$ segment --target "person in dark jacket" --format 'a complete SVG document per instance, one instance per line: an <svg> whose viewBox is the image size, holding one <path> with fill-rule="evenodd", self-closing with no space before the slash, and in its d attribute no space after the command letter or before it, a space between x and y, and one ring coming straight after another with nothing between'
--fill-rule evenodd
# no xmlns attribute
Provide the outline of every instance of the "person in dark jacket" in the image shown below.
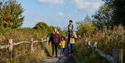
<svg viewBox="0 0 125 63"><path fill-rule="evenodd" d="M51 43L52 47L52 56L53 56L57 57L58 49L59 44L61 40L61 38L59 32L55 27L50 36L49 43Z"/></svg>
<svg viewBox="0 0 125 63"><path fill-rule="evenodd" d="M72 22L74 21L70 20L69 19L68 29L67 36L68 42L67 42L68 54L70 53L70 47L71 49L70 44L70 40L73 34L73 27L74 29L73 24Z"/></svg>

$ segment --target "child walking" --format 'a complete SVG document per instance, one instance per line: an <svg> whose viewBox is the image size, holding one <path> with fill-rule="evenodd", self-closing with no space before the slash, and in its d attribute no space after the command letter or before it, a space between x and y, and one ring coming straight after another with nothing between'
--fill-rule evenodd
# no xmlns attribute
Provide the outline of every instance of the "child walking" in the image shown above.
<svg viewBox="0 0 125 63"><path fill-rule="evenodd" d="M59 45L60 45L60 49L61 51L60 56L63 57L64 56L64 52L66 47L66 43L65 38L63 35L61 38L61 41Z"/></svg>
<svg viewBox="0 0 125 63"><path fill-rule="evenodd" d="M75 41L76 43L77 36L75 32L73 32L73 34L70 39L70 45L69 43L70 51L70 55L72 56L74 51Z"/></svg>

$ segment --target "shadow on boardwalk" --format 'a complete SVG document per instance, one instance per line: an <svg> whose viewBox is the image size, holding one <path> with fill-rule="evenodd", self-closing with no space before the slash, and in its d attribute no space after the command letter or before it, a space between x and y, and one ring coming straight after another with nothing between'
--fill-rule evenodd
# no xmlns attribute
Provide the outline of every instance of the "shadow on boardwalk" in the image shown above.
<svg viewBox="0 0 125 63"><path fill-rule="evenodd" d="M65 57L63 58L49 58L43 61L43 63L76 63L73 58L74 57Z"/></svg>
<svg viewBox="0 0 125 63"><path fill-rule="evenodd" d="M73 57L65 57L63 58L58 60L56 63L76 63Z"/></svg>
<svg viewBox="0 0 125 63"><path fill-rule="evenodd" d="M48 58L43 61L42 63L76 63L74 58L72 56L68 56L68 50L65 50L65 54L63 58L60 57L60 54L58 54L59 57L58 58L52 57L51 56L48 50L45 46L46 43L41 43L41 48L44 49L45 52L48 57Z"/></svg>
<svg viewBox="0 0 125 63"><path fill-rule="evenodd" d="M63 63L76 63L74 58L73 57L69 57L62 62Z"/></svg>
<svg viewBox="0 0 125 63"><path fill-rule="evenodd" d="M59 53L58 56L60 57L57 58L51 57L43 61L45 62L42 63L76 63L74 58L72 56L68 56L67 51L66 49L65 54L63 58L59 56Z"/></svg>

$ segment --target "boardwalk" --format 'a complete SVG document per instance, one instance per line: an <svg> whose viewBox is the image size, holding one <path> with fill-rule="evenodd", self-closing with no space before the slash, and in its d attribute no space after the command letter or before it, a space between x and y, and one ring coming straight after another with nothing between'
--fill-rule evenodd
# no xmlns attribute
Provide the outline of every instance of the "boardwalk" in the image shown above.
<svg viewBox="0 0 125 63"><path fill-rule="evenodd" d="M68 56L67 54L67 50L65 50L65 54L63 58L60 57L58 53L58 57L56 58L52 57L48 57L50 58L44 60L43 63L76 63L73 57L72 56Z"/></svg>
<svg viewBox="0 0 125 63"><path fill-rule="evenodd" d="M43 61L43 63L76 63L72 57L66 57L62 58L49 58Z"/></svg>

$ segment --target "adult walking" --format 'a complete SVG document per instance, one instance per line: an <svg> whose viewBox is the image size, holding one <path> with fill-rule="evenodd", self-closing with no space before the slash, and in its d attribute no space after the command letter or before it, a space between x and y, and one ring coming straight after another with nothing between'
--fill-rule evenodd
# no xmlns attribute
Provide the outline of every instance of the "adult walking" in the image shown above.
<svg viewBox="0 0 125 63"><path fill-rule="evenodd" d="M71 49L70 45L70 41L71 37L73 34L73 29L74 27L72 22L74 21L70 20L69 19L68 30L67 34L68 38L67 46L68 50L68 54L70 54L70 47Z"/></svg>
<svg viewBox="0 0 125 63"><path fill-rule="evenodd" d="M52 47L52 57L55 57L53 56L57 57L58 49L59 44L61 39L59 32L55 27L50 36L49 43L51 43Z"/></svg>

